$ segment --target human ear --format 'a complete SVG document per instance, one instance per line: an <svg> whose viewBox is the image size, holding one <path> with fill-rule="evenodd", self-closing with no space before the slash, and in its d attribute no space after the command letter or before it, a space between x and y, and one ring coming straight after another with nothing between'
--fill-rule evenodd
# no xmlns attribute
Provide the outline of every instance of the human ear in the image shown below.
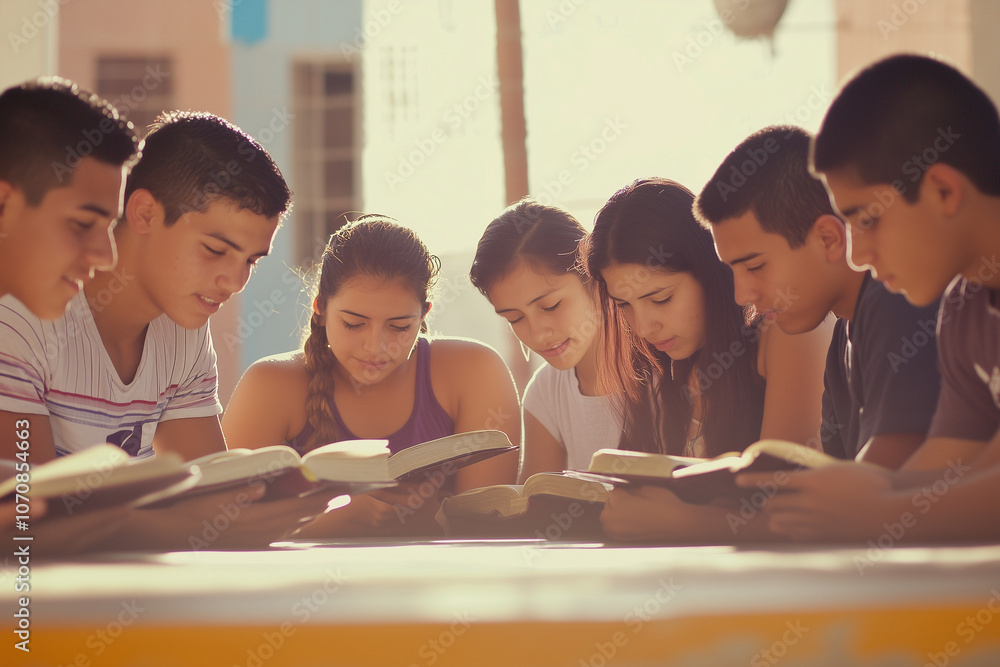
<svg viewBox="0 0 1000 667"><path fill-rule="evenodd" d="M952 216L960 209L965 197L967 185L960 172L949 165L938 162L929 166L925 172L920 187L920 199L927 197L929 201L939 208L942 214L946 216Z"/></svg>
<svg viewBox="0 0 1000 667"><path fill-rule="evenodd" d="M0 231L6 232L7 223L12 216L9 203L15 191L14 185L4 180L0 180Z"/></svg>
<svg viewBox="0 0 1000 667"><path fill-rule="evenodd" d="M322 308L320 304L320 297L317 295L312 302L313 317L316 319L319 324L325 324L325 308Z"/></svg>
<svg viewBox="0 0 1000 667"><path fill-rule="evenodd" d="M809 235L815 236L822 248L824 256L829 263L839 263L845 261L847 250L847 230L843 221L835 215L825 214L817 218Z"/></svg>
<svg viewBox="0 0 1000 667"><path fill-rule="evenodd" d="M162 224L164 217L164 211L162 206L148 189L140 188L132 193L125 205L125 221L129 228L139 234L148 234L157 220Z"/></svg>

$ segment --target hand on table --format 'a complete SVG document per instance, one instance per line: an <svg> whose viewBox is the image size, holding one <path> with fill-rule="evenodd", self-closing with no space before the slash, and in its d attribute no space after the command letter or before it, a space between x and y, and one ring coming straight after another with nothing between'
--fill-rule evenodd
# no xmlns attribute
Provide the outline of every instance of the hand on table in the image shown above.
<svg viewBox="0 0 1000 667"><path fill-rule="evenodd" d="M45 498L31 498L26 530L18 530L15 521L18 513L14 502L0 504L0 542L18 548L27 547L32 558L58 558L83 552L116 530L128 510L125 506L105 508L66 516L50 513ZM32 540L15 540L14 537L28 537Z"/></svg>
<svg viewBox="0 0 1000 667"><path fill-rule="evenodd" d="M637 486L616 486L610 493L600 518L606 533L612 540L627 541L655 541L696 544L715 543L730 543L736 540L737 534L728 518L732 511L722 507L689 504L682 501L670 490L656 485Z"/></svg>
<svg viewBox="0 0 1000 667"><path fill-rule="evenodd" d="M332 510L309 524L296 533L295 538L360 537L436 535L442 532L440 526L433 520L440 503L438 489L427 498L428 486L413 482L354 496L348 505Z"/></svg>
<svg viewBox="0 0 1000 667"><path fill-rule="evenodd" d="M281 539L325 511L330 498L322 493L271 501L258 502L265 492L264 484L255 484L244 488L218 492L183 500L164 508L131 510L125 523L109 542L109 548L122 549L186 550L265 548L272 542Z"/></svg>
<svg viewBox="0 0 1000 667"><path fill-rule="evenodd" d="M904 513L913 509L907 498L893 491L892 472L881 468L846 462L828 467L788 473L786 481L775 495L766 502L763 511L768 519L768 528L773 532L801 541L860 542L877 537L886 530L885 525L900 521ZM774 473L748 473L737 476L737 484L746 487L753 487L773 480Z"/></svg>
<svg viewBox="0 0 1000 667"><path fill-rule="evenodd" d="M42 558L58 558L100 549L105 543L108 537L117 531L130 511L128 507L122 505L90 510L66 516L47 516L41 521L33 522L29 534L33 534L33 554Z"/></svg>

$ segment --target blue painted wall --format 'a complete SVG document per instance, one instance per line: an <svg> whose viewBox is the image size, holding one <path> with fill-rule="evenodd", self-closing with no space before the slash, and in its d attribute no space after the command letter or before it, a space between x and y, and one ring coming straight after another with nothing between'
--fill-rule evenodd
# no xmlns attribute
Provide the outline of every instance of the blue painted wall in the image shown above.
<svg viewBox="0 0 1000 667"><path fill-rule="evenodd" d="M362 23L362 0L233 0L232 22L233 121L264 145L276 162L294 191L295 187L292 159L293 118L291 77L293 60L300 56L314 56L328 53L341 58L347 46L353 48ZM262 261L242 294L240 318L236 336L215 341L217 346L234 349L240 345L241 372L252 362L264 356L297 348L302 327L307 321L305 313L307 298L302 292L302 283L293 268L293 230L296 223L294 209L275 238L272 256Z"/></svg>

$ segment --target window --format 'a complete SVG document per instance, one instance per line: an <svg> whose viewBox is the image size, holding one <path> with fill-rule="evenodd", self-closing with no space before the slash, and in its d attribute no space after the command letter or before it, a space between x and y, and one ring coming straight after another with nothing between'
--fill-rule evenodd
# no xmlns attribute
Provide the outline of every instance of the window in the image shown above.
<svg viewBox="0 0 1000 667"><path fill-rule="evenodd" d="M147 128L161 112L174 108L173 98L174 86L171 60L167 58L129 57L99 57L97 63L97 93L108 100L132 122L140 136L144 136Z"/></svg>
<svg viewBox="0 0 1000 667"><path fill-rule="evenodd" d="M300 62L293 65L293 105L294 145L293 149L295 204L294 208L296 257L301 265L317 259L328 237L346 221L358 217L360 185L360 150L358 140L358 108L357 79L352 65L345 62Z"/></svg>

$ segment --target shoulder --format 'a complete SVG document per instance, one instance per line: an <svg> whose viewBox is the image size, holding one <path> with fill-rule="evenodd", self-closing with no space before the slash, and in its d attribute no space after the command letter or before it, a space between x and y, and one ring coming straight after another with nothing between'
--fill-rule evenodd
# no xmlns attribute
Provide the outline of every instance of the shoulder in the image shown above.
<svg viewBox="0 0 1000 667"><path fill-rule="evenodd" d="M9 295L0 299L0 355L11 358L18 358L33 365L43 365L64 356L68 348L68 344L80 336L83 326L81 319L72 315L69 308L66 314L54 321L42 321L17 299Z"/></svg>
<svg viewBox="0 0 1000 667"><path fill-rule="evenodd" d="M291 414L298 410L303 410L308 398L309 382L305 369L304 359L301 351L297 351L265 357L253 363L244 373L237 385L230 400L227 412L231 412L235 406L242 411L262 411L274 417Z"/></svg>
<svg viewBox="0 0 1000 667"><path fill-rule="evenodd" d="M513 379L507 366L500 354L492 347L482 342L463 338L442 338L429 338L430 360L429 370L434 391L444 406L448 401L458 400L467 395L480 395L485 391L509 384L513 386Z"/></svg>
<svg viewBox="0 0 1000 667"><path fill-rule="evenodd" d="M302 351L298 350L264 357L253 363L245 372L240 382L272 388L273 392L280 392L308 385L308 376L305 369L305 361Z"/></svg>
<svg viewBox="0 0 1000 667"><path fill-rule="evenodd" d="M186 377L192 374L203 375L217 375L217 356L212 338L209 324L193 329L184 328L169 318L166 314L162 314L150 323L145 345L152 348L152 354L161 362L156 366L169 368L175 377ZM150 373L154 372L153 366L145 365L146 371Z"/></svg>
<svg viewBox="0 0 1000 667"><path fill-rule="evenodd" d="M946 290L940 304L939 320L942 325L942 333L947 329L944 325L951 324L955 319L975 317L978 312L988 312L990 308L990 290L980 283L974 283L959 276L955 278Z"/></svg>
<svg viewBox="0 0 1000 667"><path fill-rule="evenodd" d="M464 367L467 372L472 372L476 369L486 368L499 365L506 367L500 355L493 347L479 341L471 339L453 337L429 338L430 360L432 369L445 367L454 370L459 370Z"/></svg>
<svg viewBox="0 0 1000 667"><path fill-rule="evenodd" d="M533 374L531 378L526 385L524 391L524 399L526 403L530 400L534 402L542 397L546 397L554 393L556 389L564 378L566 371L561 371L544 362Z"/></svg>
<svg viewBox="0 0 1000 667"><path fill-rule="evenodd" d="M0 324L6 330L20 332L40 332L43 328L41 320L27 309L21 302L12 296L8 295L0 299Z"/></svg>
<svg viewBox="0 0 1000 667"><path fill-rule="evenodd" d="M929 367L936 365L937 350L934 341L938 323L937 304L920 307L914 306L903 295L890 293L881 283L870 280L865 291L858 303L854 317L849 326L852 355L859 360L858 365L867 370L874 364L882 363L886 358L901 354L907 359L914 357L918 351Z"/></svg>
<svg viewBox="0 0 1000 667"><path fill-rule="evenodd" d="M966 359L975 351L994 346L1000 327L1000 311L991 302L991 290L982 284L959 277L950 284L940 304L937 332L939 353L943 357L953 359Z"/></svg>

